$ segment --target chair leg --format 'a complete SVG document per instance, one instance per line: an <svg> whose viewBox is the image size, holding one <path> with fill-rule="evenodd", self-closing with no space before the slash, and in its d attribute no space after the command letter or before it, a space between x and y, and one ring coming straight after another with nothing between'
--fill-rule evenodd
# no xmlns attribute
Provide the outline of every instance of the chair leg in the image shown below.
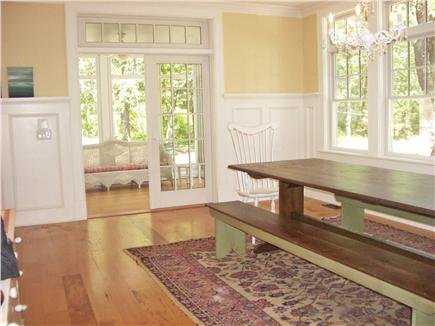
<svg viewBox="0 0 435 326"><path fill-rule="evenodd" d="M271 209L272 213L276 213L275 198L272 197L271 202Z"/></svg>
<svg viewBox="0 0 435 326"><path fill-rule="evenodd" d="M256 197L254 200L254 206L257 207L258 207L258 200Z"/></svg>

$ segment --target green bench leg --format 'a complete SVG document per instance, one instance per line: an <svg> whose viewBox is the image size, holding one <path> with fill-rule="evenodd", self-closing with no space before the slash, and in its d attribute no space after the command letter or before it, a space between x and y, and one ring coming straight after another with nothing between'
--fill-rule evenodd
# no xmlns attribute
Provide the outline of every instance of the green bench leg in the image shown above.
<svg viewBox="0 0 435 326"><path fill-rule="evenodd" d="M217 219L215 220L216 234L216 258L222 258L224 257L233 250L240 256L244 256L246 251L246 234L243 232Z"/></svg>
<svg viewBox="0 0 435 326"><path fill-rule="evenodd" d="M341 207L342 211L341 222L342 226L349 230L353 232L360 233L364 233L364 207L360 205L358 201L353 200L342 197L336 196L337 201L341 202Z"/></svg>
<svg viewBox="0 0 435 326"><path fill-rule="evenodd" d="M435 325L435 315L433 314L427 314L423 312L413 309L412 312L412 326L431 326Z"/></svg>

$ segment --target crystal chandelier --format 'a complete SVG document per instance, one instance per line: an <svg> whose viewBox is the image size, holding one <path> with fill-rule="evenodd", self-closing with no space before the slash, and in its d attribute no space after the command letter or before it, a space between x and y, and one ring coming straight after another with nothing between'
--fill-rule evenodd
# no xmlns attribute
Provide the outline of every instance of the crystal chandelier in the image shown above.
<svg viewBox="0 0 435 326"><path fill-rule="evenodd" d="M370 0L357 3L355 10L356 18L354 27L346 36L338 38L333 26L334 18L331 12L328 17L329 24L329 35L331 43L340 51L348 53L361 49L366 52L370 60L374 60L375 53L376 54L382 55L386 53L388 45L393 42L402 40L406 37L405 32L406 26L401 23L401 19L400 15L391 30L382 30L374 34L367 27L368 18L374 11L373 4Z"/></svg>

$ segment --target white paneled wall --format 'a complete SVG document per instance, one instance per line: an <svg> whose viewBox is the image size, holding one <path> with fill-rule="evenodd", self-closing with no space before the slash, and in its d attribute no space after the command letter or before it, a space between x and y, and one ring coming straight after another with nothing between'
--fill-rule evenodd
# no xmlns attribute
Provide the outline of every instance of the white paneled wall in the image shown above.
<svg viewBox="0 0 435 326"><path fill-rule="evenodd" d="M216 200L224 201L237 199L235 173L226 167L236 162L232 143L227 127L229 123L233 123L244 126L255 126L272 122L276 123L278 127L274 141L274 160L299 159L313 156L315 152L315 139L313 125L313 112L317 106L318 95L306 94L225 94L221 102L223 107L215 109L218 116L215 124L214 155L215 181L217 185Z"/></svg>
<svg viewBox="0 0 435 326"><path fill-rule="evenodd" d="M77 220L85 218L84 209L77 211L76 201L81 197L76 195L75 183L73 178L74 160L82 160L72 156L70 113L70 104L67 98L34 98L30 99L12 99L2 100L2 185L3 207L15 207L17 212L17 226ZM53 136L48 140L38 140L36 136L39 119L46 119ZM84 203L80 206L84 208Z"/></svg>

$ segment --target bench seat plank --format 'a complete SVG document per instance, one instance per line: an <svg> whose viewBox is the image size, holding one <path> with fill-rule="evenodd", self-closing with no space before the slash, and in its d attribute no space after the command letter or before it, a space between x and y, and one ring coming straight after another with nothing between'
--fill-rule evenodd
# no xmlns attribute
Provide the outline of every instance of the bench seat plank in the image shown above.
<svg viewBox="0 0 435 326"><path fill-rule="evenodd" d="M435 303L435 259L428 255L420 254L410 251L361 235L303 216L295 216L291 218L282 217L259 208L236 201L232 202L208 204L209 208L245 224L287 241L356 270L369 275L431 301Z"/></svg>

